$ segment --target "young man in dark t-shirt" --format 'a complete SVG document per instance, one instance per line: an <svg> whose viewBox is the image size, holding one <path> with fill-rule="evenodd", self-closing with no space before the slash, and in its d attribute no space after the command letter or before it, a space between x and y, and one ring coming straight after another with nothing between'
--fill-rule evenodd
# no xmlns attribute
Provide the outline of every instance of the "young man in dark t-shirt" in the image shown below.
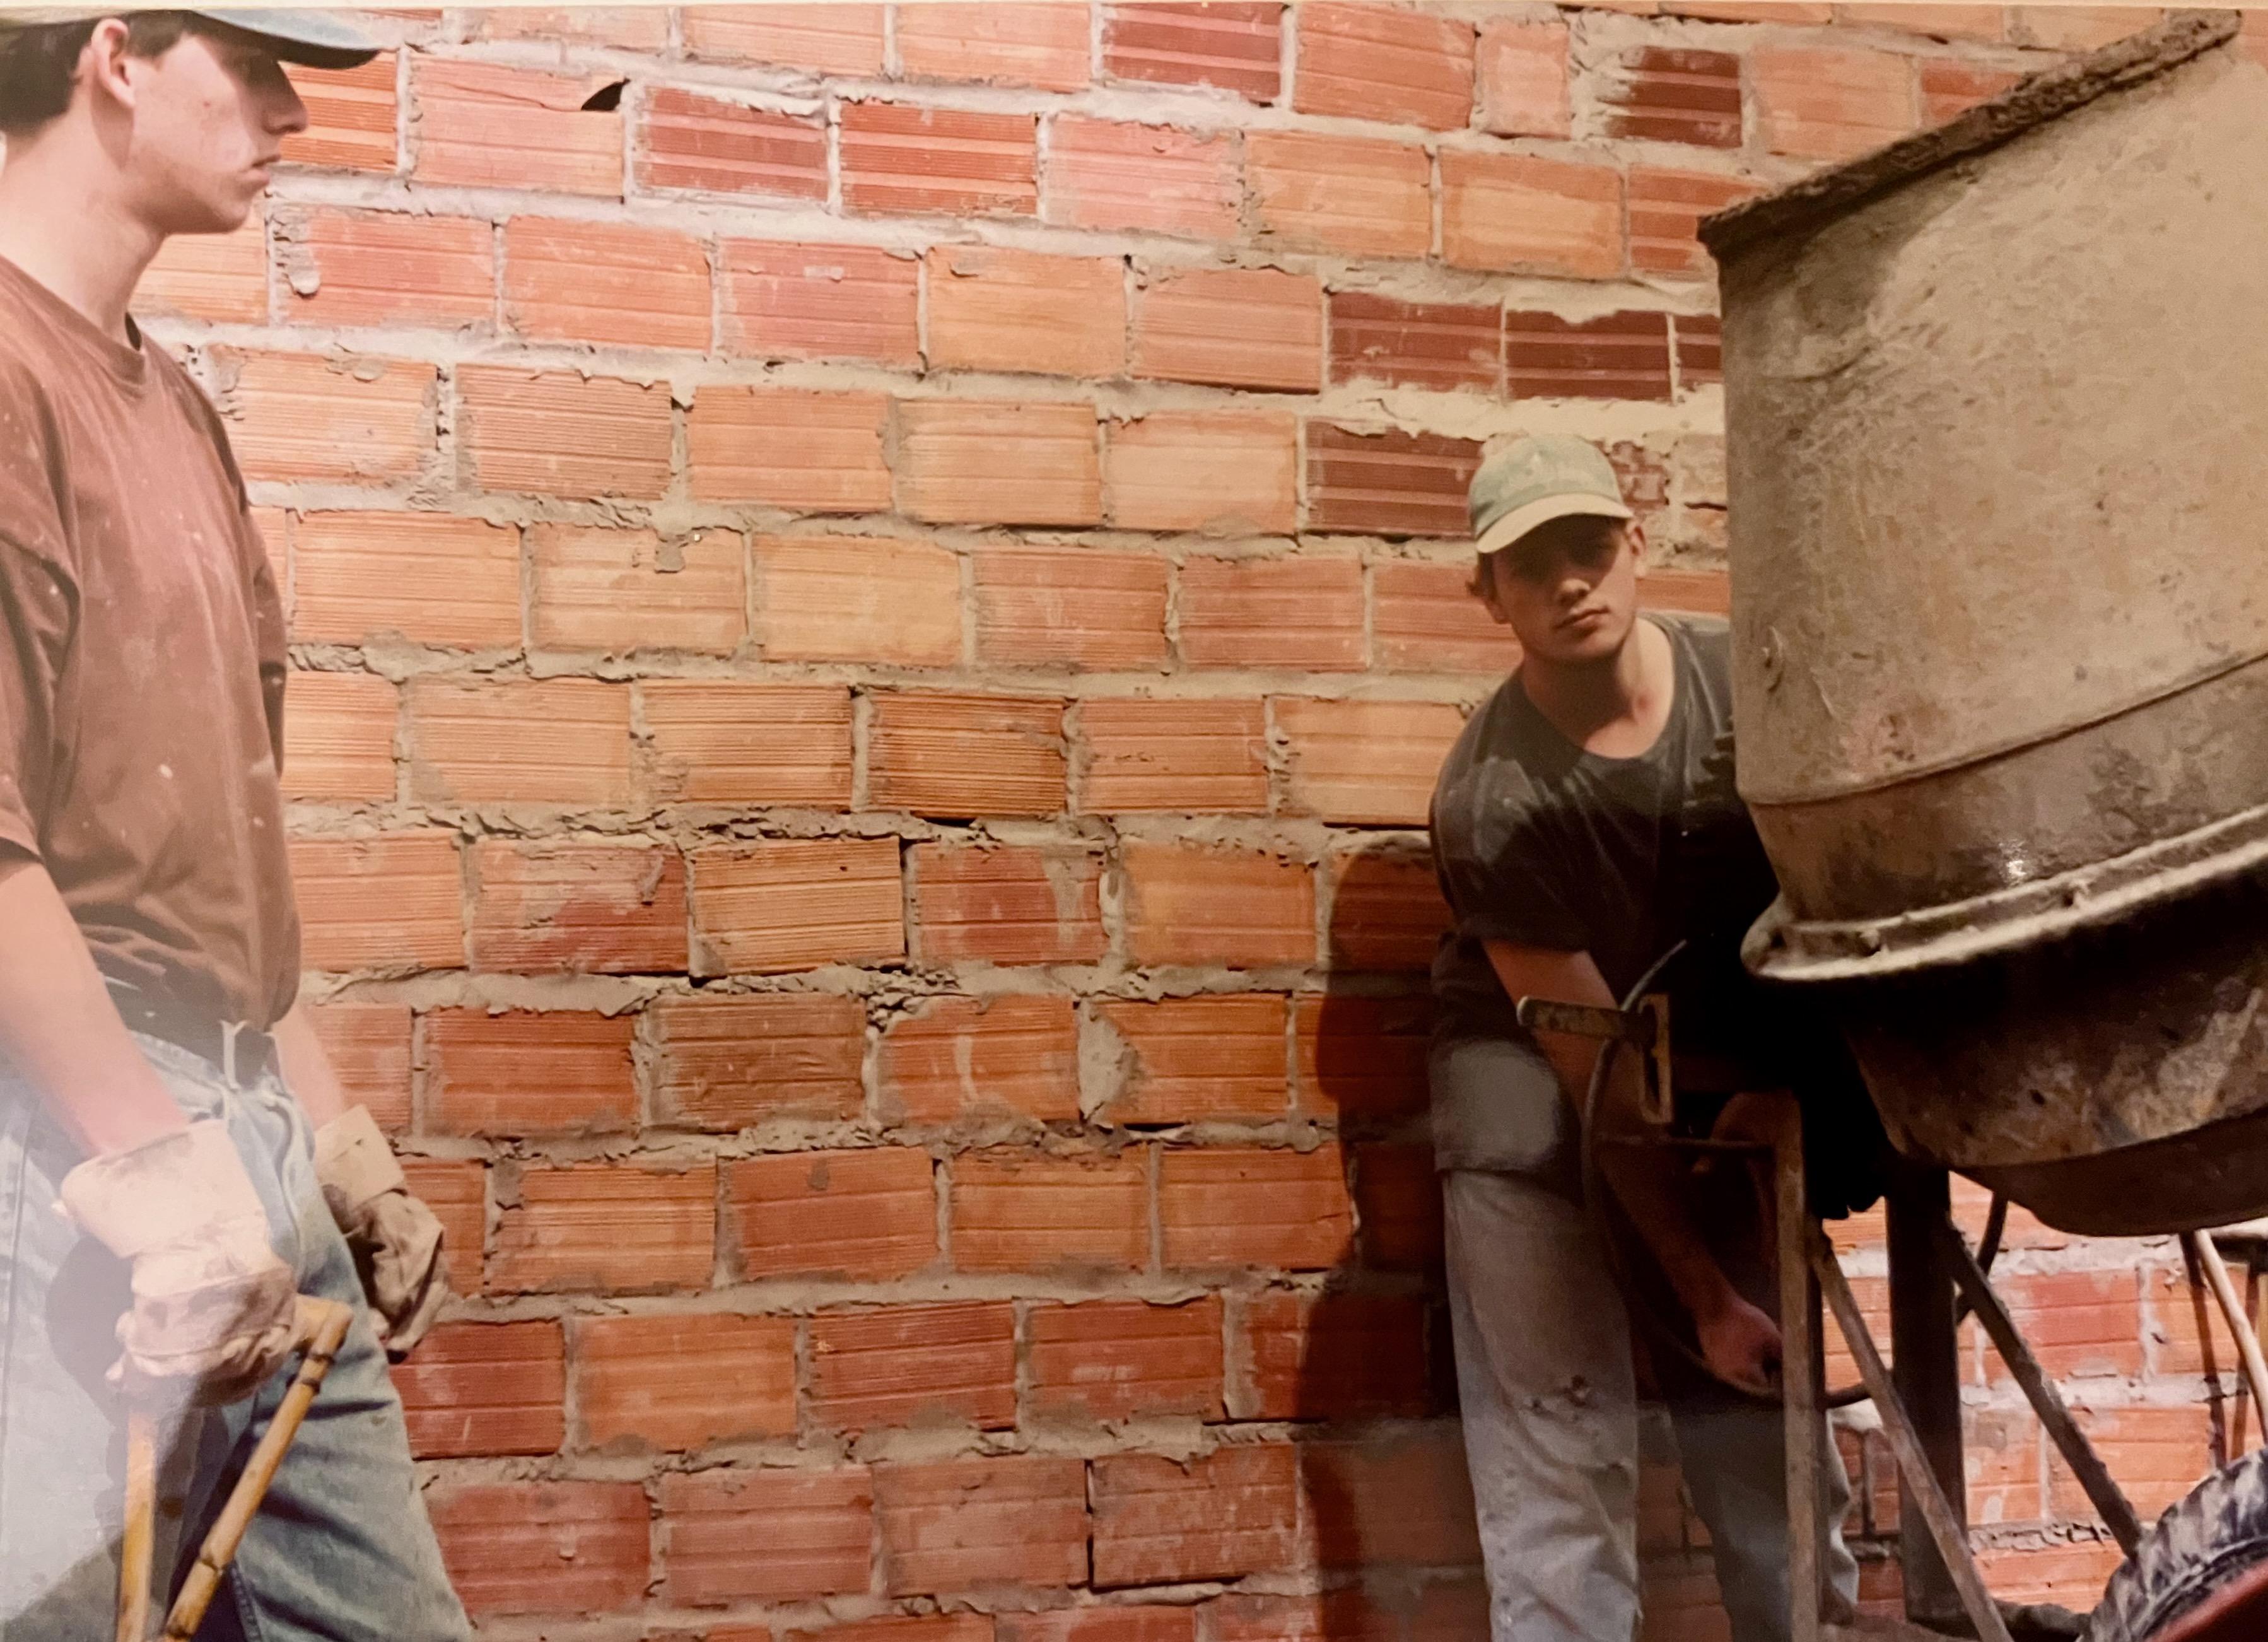
<svg viewBox="0 0 2268 1642"><path fill-rule="evenodd" d="M1478 597L1521 641L1523 663L1471 718L1439 773L1430 822L1437 871L1454 919L1433 968L1440 1020L1430 1062L1437 1165L1443 1179L1453 1326L1469 1460L1478 1504L1496 1642L1629 1642L1639 1615L1635 1534L1638 1422L1629 1327L1611 1265L1582 1207L1578 1116L1597 1050L1593 1043L1528 1033L1513 1017L1519 996L1615 1005L1685 931L1668 869L1682 833L1744 824L1735 796L1705 768L1732 717L1727 626L1719 618L1638 613L1643 539L1606 457L1580 439L1528 438L1487 458L1470 487ZM1709 1530L1735 1642L1779 1642L1788 1635L1787 1530L1778 1411L1665 1361L1663 1373L1692 1498ZM1778 1329L1712 1254L1669 1152L1615 1146L1601 1152L1605 1178L1691 1325L1697 1352L1718 1379L1763 1388L1778 1366ZM1609 1081L1602 1130L1635 1127L1635 1078ZM1837 1536L1828 1556L1831 1588L1846 1601L1855 1593L1856 1568ZM1849 1494L1839 1464L1830 1463L1829 1508L1838 1520Z"/></svg>

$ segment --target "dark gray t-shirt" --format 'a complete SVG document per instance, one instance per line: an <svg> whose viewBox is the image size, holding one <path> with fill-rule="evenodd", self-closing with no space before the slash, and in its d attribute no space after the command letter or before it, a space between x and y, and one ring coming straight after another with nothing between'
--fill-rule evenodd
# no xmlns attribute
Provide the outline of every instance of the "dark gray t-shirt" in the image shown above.
<svg viewBox="0 0 2268 1642"><path fill-rule="evenodd" d="M1653 747L1632 759L1603 758L1574 746L1535 708L1515 673L1469 721L1438 776L1430 822L1436 872L1454 918L1432 966L1439 1015L1430 1066L1437 1167L1531 1174L1571 1187L1576 1179L1572 1121L1552 1066L1518 1021L1484 950L1489 939L1591 954L1609 987L1620 997L1683 931L1663 881L1685 806L1701 779L1703 761L1731 723L1729 630L1722 618L1647 612L1671 643L1676 682L1669 715Z"/></svg>

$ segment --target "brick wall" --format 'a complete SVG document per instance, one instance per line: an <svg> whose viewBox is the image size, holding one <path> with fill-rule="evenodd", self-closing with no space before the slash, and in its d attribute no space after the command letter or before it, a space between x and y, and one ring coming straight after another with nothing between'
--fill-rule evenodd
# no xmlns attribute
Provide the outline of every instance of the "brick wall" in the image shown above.
<svg viewBox="0 0 2268 1642"><path fill-rule="evenodd" d="M2152 11L1638 1L1419 9L1314 4L847 5L401 13L368 70L301 76L316 121L250 229L169 248L143 298L226 413L291 599L296 647L289 787L323 1029L450 1228L463 1301L401 1379L452 1567L482 1623L517 1635L1134 1642L1483 1633L1440 1286L1438 1211L1422 1124L1423 968L1439 918L1420 833L1434 762L1513 652L1462 593L1462 487L1485 439L1553 428L1609 443L1657 545L1656 602L1721 608L1723 504L1712 297L1696 215L1956 110L2031 67L2144 24ZM2202 1470L2230 1352L2201 1328L2169 1247L2073 1243L2018 1220L2008 1292L2146 1509ZM2013 1390L1971 1344L1973 1506L2003 1589L2086 1602L2111 1556ZM1721 1637L1705 1556L1665 1452L1646 1480L1653 1642ZM1896 1521L1887 1456L1852 1437L1867 1535ZM1881 1302L1879 1226L1846 1227L1861 1289ZM1896 1569L1869 1546L1869 1597L1895 1601Z"/></svg>

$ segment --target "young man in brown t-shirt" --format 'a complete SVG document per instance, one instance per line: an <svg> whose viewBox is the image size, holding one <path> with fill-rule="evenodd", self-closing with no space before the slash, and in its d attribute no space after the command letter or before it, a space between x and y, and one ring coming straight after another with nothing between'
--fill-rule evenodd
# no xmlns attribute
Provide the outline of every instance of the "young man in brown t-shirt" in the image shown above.
<svg viewBox="0 0 2268 1642"><path fill-rule="evenodd" d="M116 1601L120 1432L128 1403L164 1411L158 1580L195 1543L283 1395L297 1292L351 1302L356 1323L201 1636L453 1639L468 1634L424 1514L386 1359L415 1344L446 1297L438 1224L413 1197L365 1109L349 1102L298 1001L298 924L287 868L280 777L285 640L277 593L218 418L180 367L142 334L126 310L138 279L167 236L239 227L305 112L277 59L344 67L373 55L372 44L324 13L173 12L57 21L0 23L0 1638L105 1634Z"/></svg>

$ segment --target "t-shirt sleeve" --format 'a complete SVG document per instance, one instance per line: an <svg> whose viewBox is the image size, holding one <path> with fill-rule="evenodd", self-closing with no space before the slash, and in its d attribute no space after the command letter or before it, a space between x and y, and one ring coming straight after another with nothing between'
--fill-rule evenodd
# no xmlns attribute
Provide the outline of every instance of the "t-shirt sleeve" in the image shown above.
<svg viewBox="0 0 2268 1642"><path fill-rule="evenodd" d="M39 858L42 852L40 820L48 804L53 777L55 693L70 631L71 597L66 582L50 563L0 534L0 852Z"/></svg>
<svg viewBox="0 0 2268 1642"><path fill-rule="evenodd" d="M1446 823L1437 813L1433 832L1436 874L1460 935L1476 940L1498 940L1557 950L1580 951L1589 945L1584 927L1559 888L1565 877L1557 855L1532 807L1509 806L1509 814L1484 828L1462 819Z"/></svg>

